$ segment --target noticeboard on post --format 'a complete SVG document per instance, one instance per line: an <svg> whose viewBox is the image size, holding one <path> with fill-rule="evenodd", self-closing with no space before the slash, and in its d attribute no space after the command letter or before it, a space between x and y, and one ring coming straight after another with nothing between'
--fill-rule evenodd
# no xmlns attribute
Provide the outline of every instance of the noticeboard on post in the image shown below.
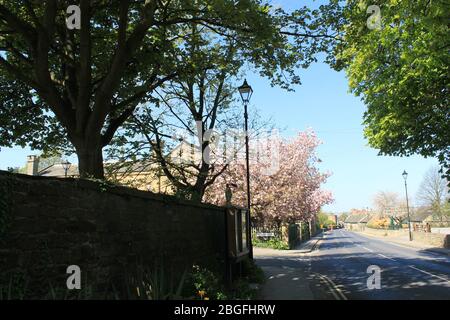
<svg viewBox="0 0 450 320"><path fill-rule="evenodd" d="M229 256L237 261L241 260L246 257L249 253L249 240L250 224L248 220L247 214L247 209L241 208L228 208L227 213L228 239Z"/></svg>

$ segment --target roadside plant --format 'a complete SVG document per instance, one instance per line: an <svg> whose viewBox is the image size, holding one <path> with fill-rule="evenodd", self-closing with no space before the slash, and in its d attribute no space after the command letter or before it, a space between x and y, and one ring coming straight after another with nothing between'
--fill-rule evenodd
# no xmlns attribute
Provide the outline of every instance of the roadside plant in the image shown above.
<svg viewBox="0 0 450 320"><path fill-rule="evenodd" d="M269 248L279 250L289 250L289 245L280 239L278 238L272 238L268 240L261 240L257 237L253 237L253 246L263 248Z"/></svg>
<svg viewBox="0 0 450 320"><path fill-rule="evenodd" d="M26 277L23 273L17 272L19 273L14 273L9 276L9 279L3 275L0 280L0 301L5 300L23 300L26 298L26 294L28 289L28 282Z"/></svg>
<svg viewBox="0 0 450 320"><path fill-rule="evenodd" d="M221 280L218 275L211 271L206 268L194 265L192 269L189 280L195 292L195 299L206 300L223 300L228 298L224 291L223 284Z"/></svg>
<svg viewBox="0 0 450 320"><path fill-rule="evenodd" d="M127 294L129 299L148 300L166 300L183 299L182 294L186 279L187 271L182 272L181 277L177 277L171 268L166 268L164 264L155 264L152 269L147 268L142 265L137 266L136 270L132 275L127 277L126 282Z"/></svg>

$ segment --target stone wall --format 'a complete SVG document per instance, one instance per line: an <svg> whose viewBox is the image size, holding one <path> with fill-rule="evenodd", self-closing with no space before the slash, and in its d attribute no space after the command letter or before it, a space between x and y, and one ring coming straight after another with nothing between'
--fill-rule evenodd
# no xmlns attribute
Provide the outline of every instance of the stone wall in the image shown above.
<svg viewBox="0 0 450 320"><path fill-rule="evenodd" d="M366 223L344 223L345 229L352 231L362 231L366 230Z"/></svg>
<svg viewBox="0 0 450 320"><path fill-rule="evenodd" d="M370 228L365 228L363 231L368 234L371 234L376 236L395 237L403 236L408 234L408 230L407 229L393 230L378 229Z"/></svg>
<svg viewBox="0 0 450 320"><path fill-rule="evenodd" d="M413 231L412 234L413 241L441 248L450 248L450 235L421 232L417 232ZM371 234L375 236L396 237L408 236L408 229L392 230L377 229L369 228L365 228L363 233Z"/></svg>
<svg viewBox="0 0 450 320"><path fill-rule="evenodd" d="M414 241L416 241L427 244L437 247L450 249L450 235L448 234L437 234L433 233L417 232L412 232L412 237Z"/></svg>
<svg viewBox="0 0 450 320"><path fill-rule="evenodd" d="M66 270L69 265L78 265L81 269L83 282L93 286L92 290L98 294L107 292L112 284L119 285L126 274L138 266L152 267L156 261L165 265L165 270L176 269L175 274L195 262L203 264L219 259L225 259L225 208L181 201L169 196L156 195L151 193L84 180L46 178L12 174L0 171L0 278L3 288L13 282L28 281L27 286L47 292L49 287L65 287L67 277Z"/></svg>

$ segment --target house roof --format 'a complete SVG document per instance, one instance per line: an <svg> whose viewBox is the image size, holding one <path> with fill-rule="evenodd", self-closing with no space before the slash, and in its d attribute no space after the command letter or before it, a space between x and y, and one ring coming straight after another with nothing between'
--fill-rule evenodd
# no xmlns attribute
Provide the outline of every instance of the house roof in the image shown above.
<svg viewBox="0 0 450 320"><path fill-rule="evenodd" d="M367 223L371 220L372 216L370 214L366 214L360 219L359 223Z"/></svg>
<svg viewBox="0 0 450 320"><path fill-rule="evenodd" d="M121 163L115 171L115 173L136 173L138 174L155 170L155 161L147 160L138 160L124 163ZM189 143L183 141L171 151L168 156L173 159L180 159L180 155L185 161L193 161L197 159L201 159L201 153ZM65 177L65 171L62 164L54 164L38 172L38 176L57 177ZM72 164L69 169L67 175L69 177L78 177L79 175L78 165ZM105 169L107 169L108 164L112 164L109 162L105 162Z"/></svg>
<svg viewBox="0 0 450 320"><path fill-rule="evenodd" d="M62 165L63 164L55 164L38 172L39 177L40 176L55 177L64 177L66 176L65 171ZM67 176L70 177L74 177L79 175L78 166L73 164L72 164L68 170L67 172Z"/></svg>
<svg viewBox="0 0 450 320"><path fill-rule="evenodd" d="M148 172L155 169L155 162L153 161L143 160L139 160L133 162L119 163L119 166L115 172L118 173L139 173ZM117 166L117 163L112 164ZM107 167L107 164L105 164L105 167Z"/></svg>
<svg viewBox="0 0 450 320"><path fill-rule="evenodd" d="M450 221L450 216L446 215L439 216L435 215L431 215L427 221L432 222L445 222L449 223Z"/></svg>
<svg viewBox="0 0 450 320"><path fill-rule="evenodd" d="M415 210L410 214L410 218L411 222L422 222L431 215L432 215L432 211L428 209L424 209L420 208L416 210Z"/></svg>
<svg viewBox="0 0 450 320"><path fill-rule="evenodd" d="M347 218L345 221L345 223L366 223L371 219L371 215L366 213L361 213L357 214L353 214L347 217Z"/></svg>
<svg viewBox="0 0 450 320"><path fill-rule="evenodd" d="M131 162L127 163L123 163L114 173L138 173L138 174L151 171L153 165L154 167L154 162L143 160L139 161ZM65 171L62 164L55 164L38 172L38 176L57 177L65 177ZM78 165L72 164L69 169L67 173L67 177L75 177L79 176ZM107 169L108 165L111 165L111 163L105 163L105 169Z"/></svg>

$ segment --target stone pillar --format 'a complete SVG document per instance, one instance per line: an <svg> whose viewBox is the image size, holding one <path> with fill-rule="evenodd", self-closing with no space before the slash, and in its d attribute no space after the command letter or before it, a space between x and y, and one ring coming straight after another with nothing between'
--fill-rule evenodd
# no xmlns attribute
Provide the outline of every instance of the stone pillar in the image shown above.
<svg viewBox="0 0 450 320"><path fill-rule="evenodd" d="M35 155L31 155L27 157L26 174L29 175L35 176L38 175L39 157Z"/></svg>
<svg viewBox="0 0 450 320"><path fill-rule="evenodd" d="M281 227L281 240L287 244L289 244L289 225L284 223Z"/></svg>

